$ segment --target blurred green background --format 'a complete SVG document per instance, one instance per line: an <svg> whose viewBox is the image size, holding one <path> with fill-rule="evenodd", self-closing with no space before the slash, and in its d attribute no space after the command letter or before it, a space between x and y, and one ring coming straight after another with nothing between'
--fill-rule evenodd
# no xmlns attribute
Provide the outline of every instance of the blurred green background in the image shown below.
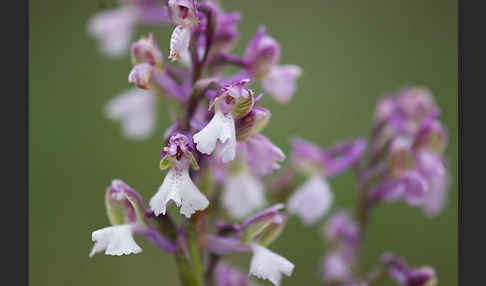
<svg viewBox="0 0 486 286"><path fill-rule="evenodd" d="M398 203L374 211L365 244L365 267L371 267L383 251L392 250L406 257L409 263L417 266L427 264L436 267L441 286L457 286L457 0L371 0L367 1L329 0L229 1L224 3L226 10L240 10L244 17L240 24L241 34L236 51L240 53L260 24L265 24L268 30L282 45L281 64L300 64L304 72L298 83L298 91L290 104L281 106L266 97L262 104L271 109L273 117L264 133L285 151L289 152L289 137L296 135L313 140L322 146L353 136L368 136L375 103L383 92L394 91L407 84L424 85L431 89L442 109L441 119L449 130L449 144L446 154L449 161L452 180L447 206L443 214L435 219L425 219L420 211ZM103 202L104 191L113 178L121 178L139 191L147 201L156 190L164 178L158 167L161 137L169 123L161 105L157 133L146 142L130 142L121 137L120 126L103 117L102 108L106 101L129 87L127 76L131 66L128 55L120 59L108 59L100 54L93 39L86 34L86 22L104 3L109 7L115 5L113 0L52 1L30 0L30 147L29 183L30 253L30 285L179 285L173 260L143 239L138 239L145 252L139 255L116 257L100 255L88 259L92 231L108 225ZM284 278L283 285L320 285L319 266L324 250L320 235L321 225L305 229L296 218L292 216L284 233L271 247L297 264L292 278ZM351 173L331 180L338 204L353 207L355 191ZM153 30L166 56L171 27L137 29L137 36ZM250 255L243 255L242 260L247 263Z"/></svg>

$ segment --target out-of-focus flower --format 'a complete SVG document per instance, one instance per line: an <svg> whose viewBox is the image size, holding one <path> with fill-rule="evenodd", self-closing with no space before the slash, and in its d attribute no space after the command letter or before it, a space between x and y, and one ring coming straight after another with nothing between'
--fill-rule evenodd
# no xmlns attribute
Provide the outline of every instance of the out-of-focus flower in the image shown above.
<svg viewBox="0 0 486 286"><path fill-rule="evenodd" d="M126 50L131 40L133 31L133 27L137 19L136 12L132 7L121 7L116 9L107 11L100 12L91 18L88 24L88 32L98 40L101 51L108 56L117 57L122 55Z"/></svg>
<svg viewBox="0 0 486 286"><path fill-rule="evenodd" d="M155 0L128 0L121 1L121 5L117 8L110 10L102 11L94 15L88 22L88 33L92 35L97 41L102 52L107 56L116 57L122 56L126 51L132 38L134 28L138 23L151 24L167 24L168 20L167 14L162 7L161 3Z"/></svg>
<svg viewBox="0 0 486 286"><path fill-rule="evenodd" d="M136 42L131 46L131 56L132 64L134 65L142 63L147 63L152 66L156 67L163 70L163 56L152 33L150 33L148 37L143 37Z"/></svg>
<svg viewBox="0 0 486 286"><path fill-rule="evenodd" d="M332 204L334 197L329 185L322 175L314 175L307 180L303 185L297 188L297 189L288 200L288 209L290 213L293 213L298 215L304 223L310 225L314 223L327 213Z"/></svg>
<svg viewBox="0 0 486 286"><path fill-rule="evenodd" d="M371 163L377 166L382 166L382 171L368 179L376 182L370 193L370 201L375 202L392 202L402 199L410 205L421 207L426 215L432 216L438 213L443 207L449 180L442 153L447 145L447 131L437 119L439 109L429 91L419 87L411 87L400 90L397 95L389 95L381 99L376 108L373 135Z"/></svg>
<svg viewBox="0 0 486 286"><path fill-rule="evenodd" d="M247 161L248 165L252 172L259 174L266 174L270 173L274 170L280 168L279 162L282 162L285 158L285 154L267 138L260 134L254 134L244 142L240 144L244 147L246 153Z"/></svg>
<svg viewBox="0 0 486 286"><path fill-rule="evenodd" d="M302 73L302 69L295 65L277 65L280 57L280 46L277 41L266 33L265 27L259 27L253 38L245 49L244 58L247 70L254 78L261 80L263 89L277 101L283 103L288 102L296 90L296 80Z"/></svg>
<svg viewBox="0 0 486 286"><path fill-rule="evenodd" d="M350 215L345 211L338 211L333 214L328 220L325 225L324 230L324 237L329 241L333 242L340 241L346 244L348 247L353 248L358 244L360 238L359 227L357 223L353 220L352 220Z"/></svg>
<svg viewBox="0 0 486 286"><path fill-rule="evenodd" d="M110 119L119 121L121 122L123 134L129 139L142 140L151 135L154 129L156 120L156 105L157 99L153 92L137 89L131 89L122 93L118 96L112 99L106 104L105 109L106 114Z"/></svg>
<svg viewBox="0 0 486 286"><path fill-rule="evenodd" d="M351 273L350 264L347 258L343 254L342 252L336 251L328 252L324 258L322 266L322 272L324 279L324 281L336 283L349 281L351 278Z"/></svg>
<svg viewBox="0 0 486 286"><path fill-rule="evenodd" d="M392 279L400 285L405 286L432 286L437 285L438 281L434 269L430 267L425 267L415 268L411 267L400 257L394 254L390 253L384 253L381 257L381 262L386 268L391 279Z"/></svg>
<svg viewBox="0 0 486 286"><path fill-rule="evenodd" d="M267 75L271 70L278 62L280 55L280 46L276 40L272 37L266 34L266 30L265 27L259 27L256 33L253 38L248 44L246 48L243 56L248 63L249 71L257 78L261 78Z"/></svg>
<svg viewBox="0 0 486 286"><path fill-rule="evenodd" d="M243 219L253 212L261 208L267 203L264 194L264 187L259 178L252 174L246 169L235 174L227 176L225 181L224 190L221 199L222 204L231 216L238 219Z"/></svg>
<svg viewBox="0 0 486 286"><path fill-rule="evenodd" d="M325 215L331 206L333 201L333 194L326 180L326 176L333 176L344 171L354 165L357 160L362 156L367 142L361 139L339 142L327 149L323 150L314 144L305 140L296 137L292 142L292 162L297 169L304 171L308 178L306 182L300 187L295 192L289 199L288 208L290 212L298 215L308 225L313 224Z"/></svg>
<svg viewBox="0 0 486 286"><path fill-rule="evenodd" d="M137 64L131 71L128 77L128 81L131 83L135 83L138 88L145 89L150 89L151 87L150 82L152 74L153 68L152 66L146 63L141 63L143 64Z"/></svg>
<svg viewBox="0 0 486 286"><path fill-rule="evenodd" d="M213 280L216 286L247 286L251 284L249 280L248 275L238 269L233 267L228 264L223 262L219 262L216 267L213 273Z"/></svg>
<svg viewBox="0 0 486 286"><path fill-rule="evenodd" d="M277 66L271 69L267 76L263 77L262 84L263 89L267 92L277 101L283 103L289 102L292 96L296 90L296 80L300 77L302 73L302 69L300 67L293 65L284 65L280 66Z"/></svg>

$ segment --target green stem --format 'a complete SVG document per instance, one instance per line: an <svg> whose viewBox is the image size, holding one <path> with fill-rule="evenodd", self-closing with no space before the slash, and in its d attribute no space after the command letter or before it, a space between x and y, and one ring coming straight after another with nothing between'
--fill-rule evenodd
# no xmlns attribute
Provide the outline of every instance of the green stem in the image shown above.
<svg viewBox="0 0 486 286"><path fill-rule="evenodd" d="M175 255L175 259L178 270L182 284L184 286L194 286L199 285L196 278L193 273L190 261L182 254L179 253Z"/></svg>
<svg viewBox="0 0 486 286"><path fill-rule="evenodd" d="M204 286L204 274L201 259L201 255L199 241L197 233L195 230L190 230L188 233L188 248L192 266L192 271L194 275L196 284L192 284L195 285Z"/></svg>

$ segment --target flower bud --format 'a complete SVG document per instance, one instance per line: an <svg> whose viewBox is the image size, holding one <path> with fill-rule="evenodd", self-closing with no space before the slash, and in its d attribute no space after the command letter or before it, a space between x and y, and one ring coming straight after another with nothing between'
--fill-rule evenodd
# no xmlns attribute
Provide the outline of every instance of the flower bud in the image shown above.
<svg viewBox="0 0 486 286"><path fill-rule="evenodd" d="M286 217L285 215L280 215L280 214L276 216L275 217L267 227L262 231L258 237L258 243L263 246L267 246L277 239L285 227Z"/></svg>
<svg viewBox="0 0 486 286"><path fill-rule="evenodd" d="M430 120L422 124L414 139L413 146L414 150L421 149L425 149L437 153L442 153L447 145L447 132L440 122L436 120Z"/></svg>
<svg viewBox="0 0 486 286"><path fill-rule="evenodd" d="M146 225L145 208L142 198L138 193L125 183L119 179L115 179L107 189L105 197L105 204L108 217L112 225L118 225L126 223L140 222Z"/></svg>
<svg viewBox="0 0 486 286"><path fill-rule="evenodd" d="M351 217L346 211L340 211L333 214L328 220L325 225L324 230L324 235L327 240L335 242L336 241L340 241L346 243L346 245L350 247L354 247L358 244L359 240L359 226Z"/></svg>
<svg viewBox="0 0 486 286"><path fill-rule="evenodd" d="M239 142L246 141L254 132L254 128L256 124L256 120L257 116L256 114L257 113L252 110L244 117L236 121L235 127L236 133L236 137L237 141L241 141Z"/></svg>
<svg viewBox="0 0 486 286"><path fill-rule="evenodd" d="M405 172L413 167L413 161L411 149L411 141L403 137L399 137L391 143L389 156L390 174L393 178L397 178L401 176Z"/></svg>
<svg viewBox="0 0 486 286"><path fill-rule="evenodd" d="M439 110L433 97L429 90L421 87L412 87L410 88L406 88L400 91L397 100L397 104L400 111L404 114L410 119L418 122L424 118L429 115L433 115L437 114Z"/></svg>
<svg viewBox="0 0 486 286"><path fill-rule="evenodd" d="M133 66L141 63L147 63L152 66L155 66L161 70L163 69L163 56L157 45L152 33L150 33L148 37L149 38L143 37L133 44L131 48L131 59Z"/></svg>
<svg viewBox="0 0 486 286"><path fill-rule="evenodd" d="M246 97L238 97L236 100L233 111L233 115L235 119L241 118L248 114L252 109L254 105L254 95L253 91L249 90L248 91L249 96L245 98Z"/></svg>
<svg viewBox="0 0 486 286"><path fill-rule="evenodd" d="M281 215L278 211L284 207L284 204L277 204L249 218L242 224L241 229L241 241L246 244L261 235L265 229L274 223L283 222Z"/></svg>
<svg viewBox="0 0 486 286"><path fill-rule="evenodd" d="M436 276L435 271L433 268L429 267L420 267L422 268L412 269L408 272L406 286L434 286L438 284L438 280Z"/></svg>
<svg viewBox="0 0 486 286"><path fill-rule="evenodd" d="M392 253L384 253L381 257L381 262L386 268L391 279L392 279L400 285L405 286L433 286L437 285L437 279L434 268L429 267L425 267L415 268L411 267L406 263L404 259Z"/></svg>
<svg viewBox="0 0 486 286"><path fill-rule="evenodd" d="M131 83L135 83L138 88L145 89L150 89L151 87L150 81L151 81L152 74L153 70L153 66L147 63L142 63L134 66L132 70L129 75L128 80Z"/></svg>
<svg viewBox="0 0 486 286"><path fill-rule="evenodd" d="M170 18L174 24L186 27L192 27L198 24L198 17L197 4L195 0L166 0L165 3L168 10L168 14Z"/></svg>
<svg viewBox="0 0 486 286"><path fill-rule="evenodd" d="M254 37L248 45L244 53L244 57L249 63L249 68L251 73L257 78L261 78L268 74L271 70L277 63L279 59L280 55L280 47L276 40L270 36L266 35L264 27L260 27L257 31Z"/></svg>

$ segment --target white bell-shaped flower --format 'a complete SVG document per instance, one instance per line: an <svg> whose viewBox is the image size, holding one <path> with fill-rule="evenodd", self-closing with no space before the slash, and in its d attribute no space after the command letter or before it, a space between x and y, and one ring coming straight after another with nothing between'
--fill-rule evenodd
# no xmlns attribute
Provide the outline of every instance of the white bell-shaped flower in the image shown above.
<svg viewBox="0 0 486 286"><path fill-rule="evenodd" d="M317 174L308 179L305 183L296 190L289 199L287 204L287 208L290 213L297 214L303 222L309 225L314 223L327 213L331 206L334 197L329 185L322 174Z"/></svg>
<svg viewBox="0 0 486 286"><path fill-rule="evenodd" d="M266 279L271 281L275 285L279 285L283 274L287 276L291 275L294 268L294 264L289 261L285 258L275 253L264 247L257 244L252 244L251 247L253 254L250 264L250 274L261 279Z"/></svg>

